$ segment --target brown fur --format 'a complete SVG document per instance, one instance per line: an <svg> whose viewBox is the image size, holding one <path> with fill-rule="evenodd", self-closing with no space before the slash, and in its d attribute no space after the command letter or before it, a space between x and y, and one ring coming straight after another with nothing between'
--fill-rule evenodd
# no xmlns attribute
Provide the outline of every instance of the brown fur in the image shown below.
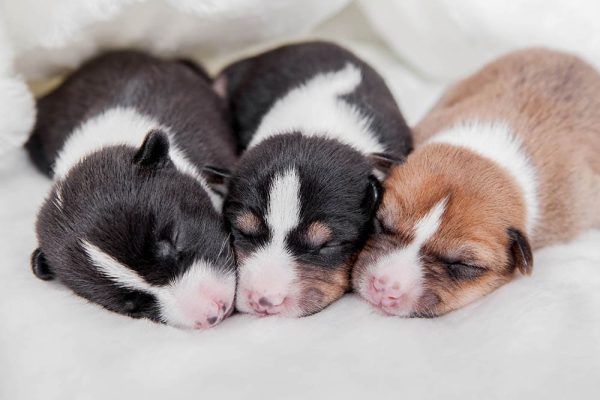
<svg viewBox="0 0 600 400"><path fill-rule="evenodd" d="M463 306L511 280L517 268L528 273L530 267L519 264L519 253L506 229L512 228L525 232L525 205L521 190L512 177L498 165L468 150L442 144L422 145L424 141L443 130L465 121L504 121L521 140L537 172L538 184L539 219L530 239L533 249L570 239L583 230L600 226L598 200L600 193L600 75L584 62L572 56L546 50L529 50L510 54L489 65L449 90L415 130L417 148L404 164L393 169L385 184L385 194L378 216L385 229L383 233L372 237L357 261L353 275L354 286L358 285L369 264L379 256L410 243L414 224L438 201L447 196L448 202L439 230L420 250L425 272L424 294L415 307L415 315L435 316ZM441 259L456 260L483 268L482 275L475 279L459 280L450 278Z"/></svg>
<svg viewBox="0 0 600 400"><path fill-rule="evenodd" d="M459 122L475 118L480 120L491 119L508 121L513 130L523 141L538 174L538 197L540 204L540 216L539 223L531 240L534 248L570 239L583 230L600 226L600 216L597 199L600 191L600 76L596 70L578 58L567 54L540 49L534 49L512 53L487 66L471 77L459 83L448 91L424 120L414 128L418 145L436 133Z"/></svg>
<svg viewBox="0 0 600 400"><path fill-rule="evenodd" d="M298 280L302 285L302 291L299 301L299 305L304 315L309 315L321 310L327 305L340 298L350 287L350 268L347 264L338 266L332 270L325 270L322 268L306 264L297 264Z"/></svg>

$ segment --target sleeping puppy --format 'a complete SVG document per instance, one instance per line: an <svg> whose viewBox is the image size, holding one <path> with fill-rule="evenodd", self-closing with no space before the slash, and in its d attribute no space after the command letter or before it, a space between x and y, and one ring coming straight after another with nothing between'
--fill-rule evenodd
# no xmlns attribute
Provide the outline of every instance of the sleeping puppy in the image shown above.
<svg viewBox="0 0 600 400"><path fill-rule="evenodd" d="M570 55L540 49L515 52L499 59L451 89L415 129L417 148L403 165L394 168L385 184L385 195L377 216L378 228L359 257L353 273L353 286L359 294L385 313L390 315L428 317L437 316L466 305L510 281L518 274L530 274L533 266L532 249L568 240L584 230L600 226L598 203L600 192L600 75L586 63Z"/></svg>
<svg viewBox="0 0 600 400"><path fill-rule="evenodd" d="M382 176L391 161L406 156L412 144L408 128L390 92L381 77L365 63L349 52L333 44L314 42L282 47L231 65L222 73L215 86L229 102L240 148L245 151L230 182L229 193L224 206L224 214L231 228L238 265L237 309L243 312L265 315L303 316L317 312L341 296L350 287L350 269L371 228L373 215L379 204L381 186L376 176Z"/></svg>
<svg viewBox="0 0 600 400"><path fill-rule="evenodd" d="M26 147L32 159L40 170L54 178L54 184L38 215L37 228L39 247L32 255L32 269L38 277L45 280L57 278L77 294L110 310L133 317L142 317L180 327L206 328L218 323L232 311L235 291L235 268L228 234L220 215L224 169L234 164L235 141L229 125L223 102L213 91L209 80L200 69L187 62L163 61L141 53L125 51L105 54L85 64L58 88L38 101L38 121Z"/></svg>

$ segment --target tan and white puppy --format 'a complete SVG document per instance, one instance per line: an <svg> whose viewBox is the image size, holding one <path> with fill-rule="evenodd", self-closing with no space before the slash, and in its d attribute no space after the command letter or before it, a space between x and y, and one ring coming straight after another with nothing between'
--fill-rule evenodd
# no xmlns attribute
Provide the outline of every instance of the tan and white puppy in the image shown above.
<svg viewBox="0 0 600 400"><path fill-rule="evenodd" d="M360 255L353 272L353 286L358 293L386 314L401 316L433 317L443 314L472 302L511 280L517 273L530 274L533 266L532 249L570 239L583 230L600 226L600 75L583 61L571 55L540 49L514 52L497 60L449 90L434 108L415 129L417 148L402 165L395 167L384 184L385 194L377 215L378 229Z"/></svg>

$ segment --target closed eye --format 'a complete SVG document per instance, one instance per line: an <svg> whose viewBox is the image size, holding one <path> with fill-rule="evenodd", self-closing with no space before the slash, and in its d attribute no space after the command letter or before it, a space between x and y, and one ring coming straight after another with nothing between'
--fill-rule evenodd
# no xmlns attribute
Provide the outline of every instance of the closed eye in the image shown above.
<svg viewBox="0 0 600 400"><path fill-rule="evenodd" d="M446 268L448 272L451 277L457 280L472 280L478 278L483 275L486 271L486 269L478 266L463 263L459 262L455 262L451 263L446 263Z"/></svg>
<svg viewBox="0 0 600 400"><path fill-rule="evenodd" d="M343 248L343 247L345 243L340 241L329 241L318 247L314 249L313 248L313 253L321 255L329 255L336 252Z"/></svg>

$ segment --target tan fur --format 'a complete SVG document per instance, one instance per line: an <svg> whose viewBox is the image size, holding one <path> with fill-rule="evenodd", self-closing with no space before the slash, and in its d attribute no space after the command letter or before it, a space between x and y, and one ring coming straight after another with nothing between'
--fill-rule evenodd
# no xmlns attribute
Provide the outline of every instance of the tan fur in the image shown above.
<svg viewBox="0 0 600 400"><path fill-rule="evenodd" d="M247 211L238 215L235 220L235 224L237 228L243 232L250 234L257 232L260 228L260 219L256 215L249 211Z"/></svg>
<svg viewBox="0 0 600 400"><path fill-rule="evenodd" d="M377 216L387 231L371 238L360 255L353 272L353 285L359 285L370 264L380 256L394 249L403 247L411 241L415 223L442 198L449 198L439 230L422 248L423 262L427 269L424 279L424 294L415 307L415 314L433 316L464 306L512 279L515 269L514 244L506 232L509 227L525 232L526 212L522 191L512 176L499 165L466 149L442 144L424 144L425 140L446 129L467 121L503 121L519 137L536 170L538 182L539 220L529 240L534 248L570 239L583 230L600 225L600 75L583 61L566 54L537 49L512 53L498 60L450 89L415 129L417 147L404 164L394 168L385 183L385 195ZM486 272L478 279L458 281L450 278L438 256L482 267Z"/></svg>
<svg viewBox="0 0 600 400"><path fill-rule="evenodd" d="M415 129L417 146L440 130L469 119L507 121L515 133L522 139L538 173L540 212L540 221L531 240L534 248L570 239L583 230L600 226L600 214L597 200L600 195L600 75L593 68L574 56L542 49L536 49L512 53L487 66L471 77L455 85Z"/></svg>
<svg viewBox="0 0 600 400"><path fill-rule="evenodd" d="M331 239L332 233L331 229L326 225L321 222L317 221L312 223L307 229L306 233L306 237L309 243L310 243L314 246L318 246L322 245Z"/></svg>
<svg viewBox="0 0 600 400"><path fill-rule="evenodd" d="M299 300L300 306L304 315L309 315L319 311L329 304L340 298L350 288L350 269L349 265L340 265L331 270L320 267L307 264L298 264L296 267L298 271L298 278L302 285L302 293Z"/></svg>

